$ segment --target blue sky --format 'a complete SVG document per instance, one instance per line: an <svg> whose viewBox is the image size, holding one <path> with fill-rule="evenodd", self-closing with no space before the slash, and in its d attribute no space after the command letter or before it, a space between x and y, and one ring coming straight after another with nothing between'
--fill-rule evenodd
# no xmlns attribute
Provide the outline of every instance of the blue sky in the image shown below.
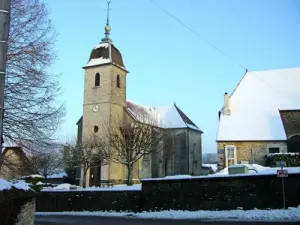
<svg viewBox="0 0 300 225"><path fill-rule="evenodd" d="M293 67L300 67L300 1L294 0L232 0L228 1L220 0L153 0L202 36L211 42L228 55L231 60L225 57L197 36L188 30L158 8L148 0L113 0L111 4L110 18L112 30L111 37L117 48L121 51L125 65L130 72L127 81L127 99L149 106L166 106L175 103L204 131L203 138L203 152L216 152L216 134L218 126L218 111L223 105L223 92L232 92L244 74L245 70L237 65L239 63L251 71ZM106 17L106 1L100 0L90 0L86 1L78 0L45 0L51 12L50 16L58 34L56 45L58 58L53 67L53 71L61 74L61 83L64 92L60 99L66 103L67 115L57 134L61 140L72 138L76 133L76 123L82 114L84 72L82 68L87 62L90 53L93 47L98 44L103 36Z"/></svg>

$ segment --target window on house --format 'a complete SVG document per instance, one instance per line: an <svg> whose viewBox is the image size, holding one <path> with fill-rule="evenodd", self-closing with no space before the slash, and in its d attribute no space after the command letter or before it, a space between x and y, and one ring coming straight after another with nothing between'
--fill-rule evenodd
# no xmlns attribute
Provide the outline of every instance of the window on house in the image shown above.
<svg viewBox="0 0 300 225"><path fill-rule="evenodd" d="M269 149L269 153L279 153L280 152L280 148L278 147L272 147L270 148Z"/></svg>
<svg viewBox="0 0 300 225"><path fill-rule="evenodd" d="M235 146L225 146L225 158L226 162L225 160L226 167L228 167L232 165L237 164L236 148Z"/></svg>
<svg viewBox="0 0 300 225"><path fill-rule="evenodd" d="M96 73L95 78L95 86L100 86L100 74L98 73Z"/></svg>
<svg viewBox="0 0 300 225"><path fill-rule="evenodd" d="M120 75L117 75L117 88L120 88Z"/></svg>

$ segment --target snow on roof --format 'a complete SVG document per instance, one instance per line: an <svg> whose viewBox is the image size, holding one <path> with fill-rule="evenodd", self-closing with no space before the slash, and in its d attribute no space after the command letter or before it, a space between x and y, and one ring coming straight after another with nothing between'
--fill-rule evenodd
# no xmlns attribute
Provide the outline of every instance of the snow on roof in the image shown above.
<svg viewBox="0 0 300 225"><path fill-rule="evenodd" d="M101 43L95 46L97 47L93 48L95 49L102 47L107 48L109 47L109 44L107 43Z"/></svg>
<svg viewBox="0 0 300 225"><path fill-rule="evenodd" d="M68 175L64 172L60 172L62 173L56 173L48 176L47 178L52 179L62 178Z"/></svg>
<svg viewBox="0 0 300 225"><path fill-rule="evenodd" d="M179 111L177 106L175 105L164 107L157 107L159 108L145 106L140 104L138 104L132 101L127 101L127 109L138 121L149 124L158 126L164 128L187 128L187 127L198 131L202 131L194 124L189 124L192 123L189 119L190 123L186 122L185 119L181 115Z"/></svg>
<svg viewBox="0 0 300 225"><path fill-rule="evenodd" d="M83 68L87 67L100 65L104 65L110 63L122 69L127 71L124 65L124 64L121 53L120 52L112 43L100 43L92 50L88 63Z"/></svg>
<svg viewBox="0 0 300 225"><path fill-rule="evenodd" d="M257 141L274 140L286 140L286 136L279 110L282 109L300 109L300 90L299 86L300 80L300 68L292 68L290 69L285 69L262 71L247 72L241 81L230 98L230 106L231 111L230 115L224 115L222 108L221 112L217 137L217 141L224 141L253 140Z"/></svg>
<svg viewBox="0 0 300 225"><path fill-rule="evenodd" d="M20 140L16 145L20 146L21 147L14 146L16 147L12 147L13 148L18 149L16 148L21 148L20 150L29 158L33 156L34 155L39 154L43 152L49 152L47 151L55 152L59 155L62 151L64 147L63 145L55 142L49 142L24 140ZM7 147L8 148L10 149L11 147Z"/></svg>
<svg viewBox="0 0 300 225"><path fill-rule="evenodd" d="M106 64L111 62L111 60L106 58L100 57L102 58L91 59L86 66L87 67L91 66L100 65Z"/></svg>

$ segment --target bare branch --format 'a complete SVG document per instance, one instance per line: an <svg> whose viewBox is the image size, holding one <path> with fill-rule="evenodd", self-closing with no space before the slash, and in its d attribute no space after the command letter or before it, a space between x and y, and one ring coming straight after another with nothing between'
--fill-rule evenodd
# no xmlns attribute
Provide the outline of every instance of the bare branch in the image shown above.
<svg viewBox="0 0 300 225"><path fill-rule="evenodd" d="M11 0L11 18L9 39L8 43L7 66L7 73L5 91L5 105L3 131L5 143L22 145L23 140L30 141L49 141L57 129L65 112L63 104L59 104L56 100L61 93L58 81L58 76L50 72L50 68L55 58L53 46L54 46L56 34L50 20L48 18L49 14L45 5L39 0Z"/></svg>
<svg viewBox="0 0 300 225"><path fill-rule="evenodd" d="M65 164L71 167L81 166L83 168L84 176L84 186L86 186L85 181L85 179L87 175L88 170L94 167L97 167L107 165L109 162L109 155L107 145L103 140L96 136L91 136L91 137L86 140L85 140L79 145L75 142L67 144L67 148L65 150L65 154L64 161L65 159Z"/></svg>
<svg viewBox="0 0 300 225"><path fill-rule="evenodd" d="M144 117L144 115L138 115L138 120L127 121L122 121L118 118L114 118L113 121L117 121L115 125L110 125L106 124L104 129L106 138L111 150L110 155L110 160L125 165L127 168L128 175L127 184L132 186L133 172L133 167L139 160L155 151L161 150L160 145L166 132L162 129L157 126L157 122L156 118L152 117Z"/></svg>

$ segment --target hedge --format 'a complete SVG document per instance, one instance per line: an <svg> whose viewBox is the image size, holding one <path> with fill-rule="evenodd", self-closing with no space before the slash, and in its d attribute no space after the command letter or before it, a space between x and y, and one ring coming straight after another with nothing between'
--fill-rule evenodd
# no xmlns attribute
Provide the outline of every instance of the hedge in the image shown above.
<svg viewBox="0 0 300 225"><path fill-rule="evenodd" d="M276 167L276 161L285 161L287 167L300 167L300 154L298 153L271 153L266 156L266 165L270 167Z"/></svg>

